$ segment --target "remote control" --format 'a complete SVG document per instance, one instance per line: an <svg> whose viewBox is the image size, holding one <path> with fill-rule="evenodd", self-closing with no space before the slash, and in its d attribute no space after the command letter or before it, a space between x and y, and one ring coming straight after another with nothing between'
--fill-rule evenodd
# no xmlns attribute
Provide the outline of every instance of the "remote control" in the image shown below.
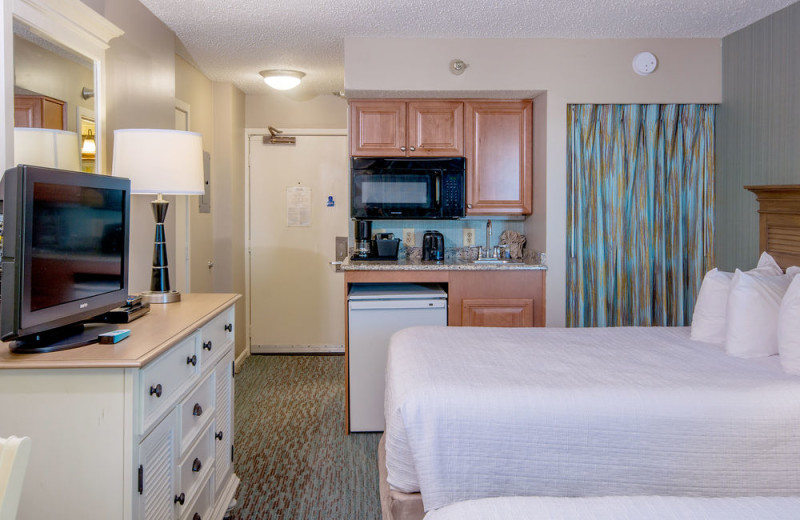
<svg viewBox="0 0 800 520"><path fill-rule="evenodd" d="M114 344L118 343L126 338L130 335L130 329L120 329L111 332L100 334L98 335L99 343L104 344Z"/></svg>

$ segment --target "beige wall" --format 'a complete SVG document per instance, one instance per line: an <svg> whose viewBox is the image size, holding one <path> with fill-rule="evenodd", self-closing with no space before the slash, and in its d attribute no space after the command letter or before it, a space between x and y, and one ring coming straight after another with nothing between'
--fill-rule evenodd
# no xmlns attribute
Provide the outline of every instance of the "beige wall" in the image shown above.
<svg viewBox="0 0 800 520"><path fill-rule="evenodd" d="M265 128L269 125L279 129L286 128L305 128L340 129L347 128L347 101L332 94L323 94L308 100L297 100L283 93L275 92L261 95L247 95L246 103L245 128Z"/></svg>
<svg viewBox="0 0 800 520"><path fill-rule="evenodd" d="M176 57L175 81L176 85L176 98L190 105L190 130L203 134L203 150L212 153L214 131L212 82L193 66L181 57ZM208 268L208 263L214 260L214 246L212 228L215 207L212 200L211 213L199 213L199 196L190 196L188 202L190 214L190 240L191 246L190 269L191 273L190 288L191 292L213 292L213 271Z"/></svg>
<svg viewBox="0 0 800 520"><path fill-rule="evenodd" d="M526 232L536 234L528 239L539 248L543 244L548 260L547 287L547 324L561 327L565 322L566 270L566 106L570 103L719 103L721 98L721 52L719 39L586 40L484 39L392 39L350 38L345 40L345 89L348 97L376 95L531 97L546 91L546 98L537 99L535 113L538 118L547 117L544 129L540 121L535 122L537 134L545 133L544 141L534 136L535 151L545 154L545 161L535 157L535 189L546 193L546 201L535 195L537 207L546 202L546 214L535 213L526 223ZM660 59L656 72L649 76L639 76L632 71L631 62L635 54L645 50L652 52ZM449 73L448 63L458 57L469 65L462 76Z"/></svg>
<svg viewBox="0 0 800 520"><path fill-rule="evenodd" d="M215 83L211 84L214 110L213 118L215 135L212 156L211 183L211 201L214 217L212 226L215 257L213 288L215 292L233 292L245 294L244 261L245 248L244 225L244 131L245 95L231 83ZM245 305L241 301L237 306L237 358L245 347Z"/></svg>

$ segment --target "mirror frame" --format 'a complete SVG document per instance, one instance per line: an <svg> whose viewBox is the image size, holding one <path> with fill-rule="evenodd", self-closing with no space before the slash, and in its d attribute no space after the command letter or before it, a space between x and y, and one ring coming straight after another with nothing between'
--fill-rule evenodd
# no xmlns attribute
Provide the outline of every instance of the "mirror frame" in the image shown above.
<svg viewBox="0 0 800 520"><path fill-rule="evenodd" d="M3 159L3 169L14 167L13 152L14 57L13 52L13 20L17 19L45 38L86 57L94 63L94 104L97 152L96 157L96 173L104 173L105 141L104 137L105 123L105 54L111 39L121 36L124 32L95 11L78 0L3 0L2 40L4 61L1 92L4 100L4 118L0 133L4 150Z"/></svg>

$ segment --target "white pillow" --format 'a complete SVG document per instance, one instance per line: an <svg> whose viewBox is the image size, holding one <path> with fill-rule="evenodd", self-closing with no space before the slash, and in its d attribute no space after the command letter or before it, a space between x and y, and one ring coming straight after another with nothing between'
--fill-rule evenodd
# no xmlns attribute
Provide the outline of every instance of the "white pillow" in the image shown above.
<svg viewBox="0 0 800 520"><path fill-rule="evenodd" d="M798 274L800 274L800 266L791 266L786 269L786 274L793 277Z"/></svg>
<svg viewBox="0 0 800 520"><path fill-rule="evenodd" d="M791 281L791 276L775 276L741 271L737 269L730 283L730 292L727 304L727 325L725 347L728 354L738 357L749 358L770 356L778 353L777 327L779 311L783 297Z"/></svg>
<svg viewBox="0 0 800 520"><path fill-rule="evenodd" d="M778 345L781 363L785 371L789 373L800 375L800 276L794 276L790 285L783 298L779 312L777 330ZM800 268L795 268L799 273Z"/></svg>
<svg viewBox="0 0 800 520"><path fill-rule="evenodd" d="M691 339L711 343L724 343L726 336L726 325L727 303L733 273L719 271L715 267L705 275L695 305L691 327Z"/></svg>
<svg viewBox="0 0 800 520"><path fill-rule="evenodd" d="M733 273L719 271L715 267L705 275L695 305L691 327L691 339L698 341L720 344L725 343L727 331L727 306L730 284ZM747 272L768 275L781 275L782 271L772 256L764 252L759 259L757 267Z"/></svg>

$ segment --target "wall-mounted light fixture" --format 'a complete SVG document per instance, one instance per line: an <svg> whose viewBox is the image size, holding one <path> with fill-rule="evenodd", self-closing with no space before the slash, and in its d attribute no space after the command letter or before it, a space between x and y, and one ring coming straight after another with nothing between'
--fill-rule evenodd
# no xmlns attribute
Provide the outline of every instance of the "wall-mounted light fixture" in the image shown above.
<svg viewBox="0 0 800 520"><path fill-rule="evenodd" d="M305 75L303 72L292 70L265 70L259 72L266 84L275 89L280 90L286 90L291 89L297 86Z"/></svg>

